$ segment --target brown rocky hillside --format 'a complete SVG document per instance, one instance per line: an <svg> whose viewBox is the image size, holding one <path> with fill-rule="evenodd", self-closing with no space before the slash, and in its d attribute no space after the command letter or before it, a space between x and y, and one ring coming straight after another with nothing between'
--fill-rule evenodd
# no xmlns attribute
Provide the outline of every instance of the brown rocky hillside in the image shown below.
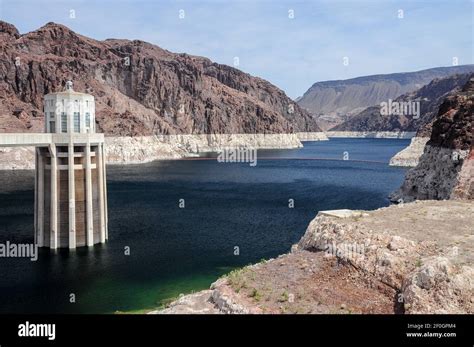
<svg viewBox="0 0 474 347"><path fill-rule="evenodd" d="M320 131L319 127L309 114L287 97L284 92L265 80L250 75L231 67L215 63L206 58L173 53L146 42L114 39L99 41L82 36L59 24L49 23L37 30L21 35L13 25L0 21L0 132L29 132L42 131L43 123L42 102L44 94L62 90L66 80L73 80L75 90L87 92L95 96L98 128L109 135L123 135L237 133L288 133L302 131Z"/></svg>

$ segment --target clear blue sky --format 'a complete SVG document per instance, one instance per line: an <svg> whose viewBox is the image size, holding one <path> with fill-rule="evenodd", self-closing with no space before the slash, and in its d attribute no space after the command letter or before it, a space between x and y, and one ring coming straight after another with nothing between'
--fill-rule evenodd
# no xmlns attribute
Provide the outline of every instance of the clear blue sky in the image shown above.
<svg viewBox="0 0 474 347"><path fill-rule="evenodd" d="M205 56L219 63L234 65L234 56L239 58L239 69L268 80L282 89L292 98L300 96L316 81L342 79L373 74L411 71L440 66L450 66L454 57L458 58L459 64L472 64L474 53L473 42L474 0L391 1L387 0L305 1L265 0L187 0L157 0L153 1L111 0L0 0L0 18L15 25L23 33L34 30L50 21L66 25L78 33L98 39L113 38L139 39L153 43L171 51ZM343 65L343 57L348 57L349 65ZM75 18L70 18L70 10L75 10ZM289 18L289 10L294 10L294 18ZM403 10L403 19L398 18L399 10ZM180 18L180 10L184 10L184 18Z"/></svg>

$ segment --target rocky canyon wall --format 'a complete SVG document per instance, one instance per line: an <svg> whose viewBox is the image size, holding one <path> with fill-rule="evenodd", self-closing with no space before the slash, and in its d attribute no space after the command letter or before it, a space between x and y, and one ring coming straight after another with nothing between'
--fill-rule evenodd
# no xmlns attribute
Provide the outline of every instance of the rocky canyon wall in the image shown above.
<svg viewBox="0 0 474 347"><path fill-rule="evenodd" d="M427 143L417 166L409 171L401 188L390 196L392 200L403 202L428 199L440 200L449 199L474 199L473 141L474 95L474 74L460 92L446 98L441 106L433 123L430 139Z"/></svg>

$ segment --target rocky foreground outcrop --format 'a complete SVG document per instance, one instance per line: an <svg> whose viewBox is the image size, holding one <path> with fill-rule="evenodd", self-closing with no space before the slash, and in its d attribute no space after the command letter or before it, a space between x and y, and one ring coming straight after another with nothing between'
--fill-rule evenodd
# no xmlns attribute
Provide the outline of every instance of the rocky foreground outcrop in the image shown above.
<svg viewBox="0 0 474 347"><path fill-rule="evenodd" d="M316 123L308 113L286 96L284 92L265 80L252 76L232 67L215 63L206 58L184 54L176 54L149 43L137 40L110 39L99 41L78 34L60 24L49 23L37 30L21 35L13 25L0 21L0 132L41 132L44 124L43 107L43 95L63 89L65 81L73 80L76 90L95 95L97 128L106 135L123 136L139 136L177 134L223 134L316 132L320 130Z"/></svg>
<svg viewBox="0 0 474 347"><path fill-rule="evenodd" d="M352 213L341 218L337 214L323 213L311 222L305 235L298 244L298 248L325 251L329 245L333 245L333 251L340 260L365 273L373 276L397 291L397 301L402 302L406 313L474 313L474 270L472 266L474 258L474 206L468 201L458 202L450 201L443 202L425 201L384 208L372 212ZM353 248L363 250L356 253Z"/></svg>
<svg viewBox="0 0 474 347"><path fill-rule="evenodd" d="M411 203L392 206L373 211L359 211L341 210L321 212L310 224L300 242L292 248L292 252L267 261L236 270L214 283L209 290L182 297L163 310L152 311L151 313L406 313L474 313L474 205L467 201L419 201Z"/></svg>
<svg viewBox="0 0 474 347"><path fill-rule="evenodd" d="M448 199L474 199L474 163L473 140L474 106L474 77L473 75L460 92L446 98L440 107L432 126L431 135L417 166L409 171L401 188L391 195L392 201L410 201L424 199L433 199L437 200Z"/></svg>

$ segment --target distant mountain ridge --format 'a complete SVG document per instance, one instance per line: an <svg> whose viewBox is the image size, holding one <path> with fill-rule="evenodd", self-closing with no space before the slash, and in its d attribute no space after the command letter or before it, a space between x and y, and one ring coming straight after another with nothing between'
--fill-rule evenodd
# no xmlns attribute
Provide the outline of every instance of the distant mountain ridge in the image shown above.
<svg viewBox="0 0 474 347"><path fill-rule="evenodd" d="M332 130L339 131L401 131L418 132L418 136L424 136L429 137L431 132L431 124L437 114L439 107L447 96L460 91L469 80L471 74L458 74L443 78L437 78L416 91L404 94L393 100L396 103L418 103L419 107L419 115L409 114L392 114L386 115L381 112L381 105L372 106L355 115L345 122L333 128Z"/></svg>
<svg viewBox="0 0 474 347"><path fill-rule="evenodd" d="M394 99L402 95L416 90L427 84L436 78L441 78L456 74L462 74L474 72L474 64L457 66L433 68L414 72L372 75L343 80L325 81L315 83L305 92L303 96L297 99L297 103L313 115L323 129L327 130L335 127L366 108L380 103L389 99Z"/></svg>
<svg viewBox="0 0 474 347"><path fill-rule="evenodd" d="M219 134L316 132L320 130L315 120L281 90L265 80L250 75L232 67L215 63L207 58L169 52L155 45L138 40L110 39L99 41L77 34L62 24L50 23L34 31L22 35L12 24L0 21L0 132L33 132L42 131L44 122L43 111L43 96L48 93L62 90L67 79L74 81L74 89L94 95L96 100L96 116L98 129L108 135L129 136L164 134Z"/></svg>

